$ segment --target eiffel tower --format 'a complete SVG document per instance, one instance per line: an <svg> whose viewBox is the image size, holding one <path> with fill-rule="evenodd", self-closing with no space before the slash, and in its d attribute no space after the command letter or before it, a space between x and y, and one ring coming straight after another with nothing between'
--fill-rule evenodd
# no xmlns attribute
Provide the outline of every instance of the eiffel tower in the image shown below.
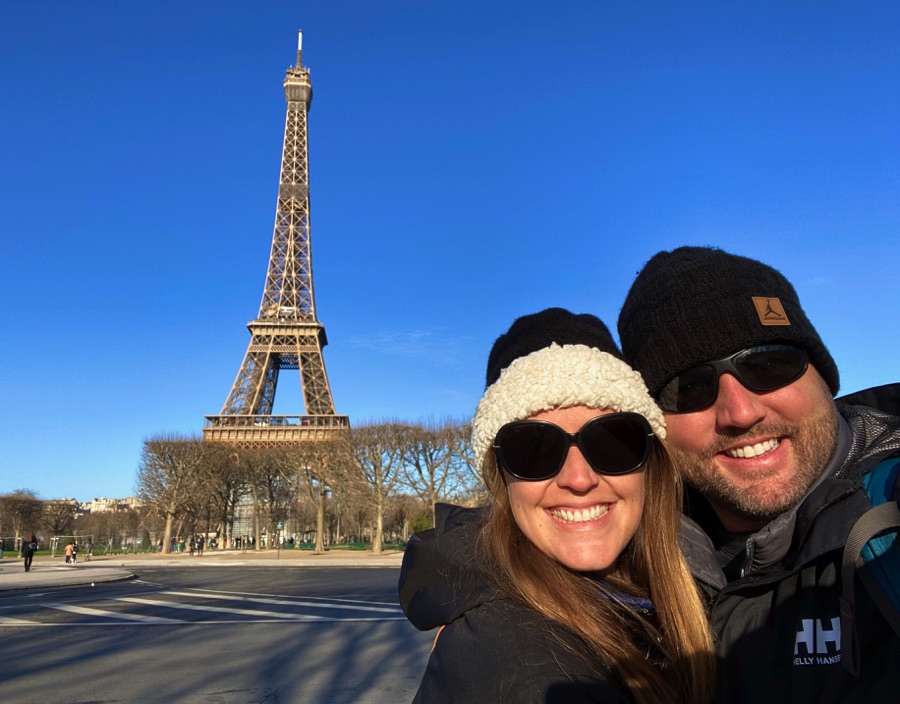
<svg viewBox="0 0 900 704"><path fill-rule="evenodd" d="M311 255L307 119L312 97L310 71L302 64L302 30L299 34L296 65L288 69L284 82L287 110L274 232L266 279L258 317L248 324L251 340L238 374L219 415L206 416L203 439L251 447L330 439L350 428L348 417L336 414L321 352L327 343L324 326L317 320L314 299ZM301 415L272 415L279 374L283 370L299 370L306 412Z"/></svg>

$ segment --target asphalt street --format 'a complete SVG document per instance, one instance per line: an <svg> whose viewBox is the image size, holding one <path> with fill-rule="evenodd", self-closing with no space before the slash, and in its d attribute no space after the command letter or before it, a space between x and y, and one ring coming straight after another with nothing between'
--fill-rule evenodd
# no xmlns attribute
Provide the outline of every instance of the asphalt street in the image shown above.
<svg viewBox="0 0 900 704"><path fill-rule="evenodd" d="M398 566L343 566L339 564L256 561L190 563L183 561L128 564L132 578L74 586L6 590L0 593L0 701L27 704L86 704L90 702L183 702L187 704L236 704L294 702L385 704L412 700L427 657L434 634L417 632L404 618L397 601ZM84 572L113 567L90 565Z"/></svg>

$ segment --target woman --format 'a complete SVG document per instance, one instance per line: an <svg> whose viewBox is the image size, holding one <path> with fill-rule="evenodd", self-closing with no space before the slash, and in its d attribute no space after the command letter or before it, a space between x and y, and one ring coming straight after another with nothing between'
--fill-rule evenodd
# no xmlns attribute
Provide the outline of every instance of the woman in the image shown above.
<svg viewBox="0 0 900 704"><path fill-rule="evenodd" d="M601 320L556 308L520 318L496 341L489 355L486 390L473 419L472 449L490 497L485 519L444 512L435 529L409 542L401 578L401 603L413 624L424 629L446 624L438 634L415 702L677 702L696 704L710 701L714 684L714 662L704 606L676 541L681 498L678 477L660 442L665 434L663 417L639 376L624 360Z"/></svg>

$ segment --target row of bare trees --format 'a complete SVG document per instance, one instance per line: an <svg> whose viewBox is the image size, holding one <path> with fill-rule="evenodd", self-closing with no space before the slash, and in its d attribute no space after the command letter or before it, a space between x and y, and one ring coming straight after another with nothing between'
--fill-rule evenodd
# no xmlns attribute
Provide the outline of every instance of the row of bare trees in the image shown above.
<svg viewBox="0 0 900 704"><path fill-rule="evenodd" d="M137 491L145 509L159 518L163 550L167 552L175 536L197 532L214 534L230 545L235 537L231 533L239 505L251 497L254 543L259 549L261 536L276 536L275 527L290 520L306 534L315 535L315 550L323 551L330 539L349 533L370 535L373 551L380 552L385 541L385 519L394 526L401 522L404 539L416 515L425 512L431 525L437 501L478 502L484 492L472 460L469 423L454 421L409 423L398 421L384 421L361 425L336 439L275 447L251 449L206 442L194 436L161 435L145 439L137 476Z"/></svg>
<svg viewBox="0 0 900 704"><path fill-rule="evenodd" d="M138 536L144 523L142 515L130 509L78 516L78 506L71 500L41 500L31 489L19 489L0 496L0 537L13 540L6 547L11 550L19 547L21 539L35 533L40 543L45 544L54 536L89 536L104 545L114 543L120 545L123 540L134 539Z"/></svg>

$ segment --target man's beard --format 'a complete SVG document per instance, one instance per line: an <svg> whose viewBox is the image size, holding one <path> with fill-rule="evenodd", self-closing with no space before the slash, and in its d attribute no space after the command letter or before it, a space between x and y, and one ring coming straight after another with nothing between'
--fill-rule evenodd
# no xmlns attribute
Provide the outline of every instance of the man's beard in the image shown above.
<svg viewBox="0 0 900 704"><path fill-rule="evenodd" d="M695 488L703 494L712 505L735 515L757 522L766 523L797 505L820 475L834 452L837 440L837 414L832 403L821 404L821 411L808 417L802 425L782 423L761 423L747 431L730 435L722 435L701 454L686 452L669 445L668 449L683 477ZM779 475L777 484L766 475L747 486L739 486L718 467L716 455L728 448L759 437L791 438L794 471L786 476Z"/></svg>

